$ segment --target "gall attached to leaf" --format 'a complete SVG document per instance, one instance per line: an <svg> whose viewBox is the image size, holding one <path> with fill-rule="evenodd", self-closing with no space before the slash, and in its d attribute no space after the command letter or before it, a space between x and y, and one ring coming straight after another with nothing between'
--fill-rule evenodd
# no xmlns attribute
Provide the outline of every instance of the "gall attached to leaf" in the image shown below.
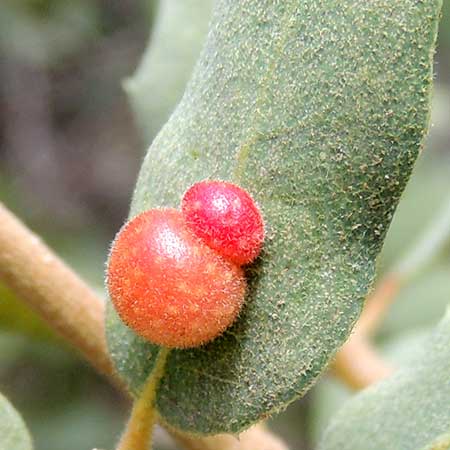
<svg viewBox="0 0 450 450"><path fill-rule="evenodd" d="M192 233L180 212L174 209L151 209L139 215L127 223L118 234L113 244L108 263L107 284L111 299L121 319L138 334L156 344L168 347L184 348L198 346L213 339L222 333L236 319L244 300L246 284L241 267L223 258Z"/></svg>
<svg viewBox="0 0 450 450"><path fill-rule="evenodd" d="M246 283L243 272L240 266L252 262L260 252L264 237L264 224L256 203L246 191L231 183L219 181L202 181L192 186L185 194L182 200L182 212L172 209L153 209L136 216L121 229L113 243L108 263L107 285L111 299L122 321L141 336L158 345L173 348L187 348L201 345L215 338L234 322L244 302Z"/></svg>
<svg viewBox="0 0 450 450"><path fill-rule="evenodd" d="M182 211L186 222L190 229L209 246L225 258L239 265L249 264L259 255L264 239L264 223L260 212L254 200L245 190L229 182L206 180L195 184L187 190L182 200Z"/></svg>

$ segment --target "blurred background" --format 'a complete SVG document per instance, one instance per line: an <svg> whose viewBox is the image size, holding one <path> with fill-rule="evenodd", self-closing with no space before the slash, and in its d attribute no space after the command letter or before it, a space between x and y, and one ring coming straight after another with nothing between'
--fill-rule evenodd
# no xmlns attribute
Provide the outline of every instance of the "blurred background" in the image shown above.
<svg viewBox="0 0 450 450"><path fill-rule="evenodd" d="M186 80L199 48L193 44L184 50L170 40L170 33L152 25L165 21L169 27L179 20L169 4L158 9L157 1L105 0L2 0L0 7L0 199L44 239L60 255L100 292L103 288L103 270L109 243L127 215L129 200L144 151L181 94L183 88L174 86L163 96L147 92L154 119L139 125L148 131L140 133L123 87L123 81L134 73L146 48L150 29L152 39L159 40L158 49L147 55L143 63L154 67L154 76L166 76L184 57L184 73L178 84ZM0 285L0 389L22 414L33 436L36 450L88 450L95 448L112 449L122 429L128 406L117 394L4 287ZM431 134L396 215L379 262L379 278L393 268L414 246L450 201L450 2L445 0L435 67L436 79L434 94ZM423 267L405 283L377 334L376 343L389 361L400 366L406 353L417 346L425 333L441 316L450 299L450 247L448 243ZM333 413L351 393L330 376L324 376L311 393L270 422L271 426L290 443L292 450L310 450ZM124 85L134 98L133 109L139 111L139 89L146 86L138 75ZM181 16L192 39L199 40L195 33L204 33L205 21L197 25L186 13ZM163 450L175 448L164 432L158 432L156 449ZM197 1L205 15L209 13L209 2Z"/></svg>

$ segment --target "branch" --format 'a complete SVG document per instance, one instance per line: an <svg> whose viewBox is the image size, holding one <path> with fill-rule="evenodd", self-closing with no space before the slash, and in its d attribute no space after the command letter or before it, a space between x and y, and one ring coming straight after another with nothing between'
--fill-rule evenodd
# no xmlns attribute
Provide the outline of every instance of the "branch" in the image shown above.
<svg viewBox="0 0 450 450"><path fill-rule="evenodd" d="M0 279L65 339L80 351L87 360L101 373L113 379L117 383L112 364L108 356L104 334L104 302L69 268L34 234L9 211L4 205L0 203Z"/></svg>
<svg viewBox="0 0 450 450"><path fill-rule="evenodd" d="M104 332L104 302L32 232L4 206L0 202L0 279L33 309L54 329L64 338L81 352L86 359L101 373L105 375L124 392L128 393L124 386L117 378L108 354ZM240 434L240 440L230 435L221 435L209 437L197 437L187 436L168 430L188 450L288 450L283 443L260 425Z"/></svg>
<svg viewBox="0 0 450 450"><path fill-rule="evenodd" d="M355 390L360 390L391 375L394 369L386 364L373 347L363 336L354 334L338 353L334 362L333 367L335 375L339 378L349 387Z"/></svg>

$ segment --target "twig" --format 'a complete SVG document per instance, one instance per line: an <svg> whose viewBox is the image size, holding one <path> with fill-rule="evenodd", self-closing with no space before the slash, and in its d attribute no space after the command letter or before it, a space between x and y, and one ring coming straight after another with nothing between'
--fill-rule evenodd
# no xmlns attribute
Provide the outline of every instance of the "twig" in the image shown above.
<svg viewBox="0 0 450 450"><path fill-rule="evenodd" d="M169 352L167 348L161 351L162 355L158 359L157 366L151 375L139 398L135 400L130 418L124 433L121 438L116 450L151 450L152 431L157 417L155 406L155 401L158 384L164 372L165 363Z"/></svg>
<svg viewBox="0 0 450 450"><path fill-rule="evenodd" d="M366 337L371 335L376 329L384 317L402 285L403 285L402 281L396 273L390 273L384 277L369 296L366 301L363 312L356 325L354 333L359 334Z"/></svg>
<svg viewBox="0 0 450 450"><path fill-rule="evenodd" d="M101 373L106 375L116 381L112 364L108 356L104 334L104 304L86 284L69 268L34 234L7 209L4 205L0 203L0 279L14 292L34 310L63 337L81 352L86 359Z"/></svg>
<svg viewBox="0 0 450 450"><path fill-rule="evenodd" d="M353 335L337 354L333 367L335 375L343 381L350 389L360 390L391 375L393 371L378 354L370 343L363 336L359 335Z"/></svg>
<svg viewBox="0 0 450 450"><path fill-rule="evenodd" d="M102 300L33 233L0 203L0 279L33 309L53 328L63 337L78 349L98 371L108 376L123 392L127 391L117 380L113 367L108 355L104 334L104 305ZM175 437L188 450L288 450L284 444L261 426L256 426L241 434L239 441L235 436L221 435L203 438L182 436L169 430Z"/></svg>

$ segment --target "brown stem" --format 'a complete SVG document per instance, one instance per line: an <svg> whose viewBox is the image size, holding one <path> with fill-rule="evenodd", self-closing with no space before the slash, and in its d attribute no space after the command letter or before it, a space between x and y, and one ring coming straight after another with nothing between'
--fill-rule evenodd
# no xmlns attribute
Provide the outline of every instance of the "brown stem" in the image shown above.
<svg viewBox="0 0 450 450"><path fill-rule="evenodd" d="M393 371L378 354L375 350L363 336L358 334L351 337L338 353L334 362L333 368L336 376L342 380L349 387L356 390L362 389L391 375Z"/></svg>
<svg viewBox="0 0 450 450"><path fill-rule="evenodd" d="M157 388L160 380L164 372L165 363L169 352L168 349L163 349L158 359L157 366L151 375L139 398L135 400L129 421L116 450L151 450L152 431L156 420L155 400Z"/></svg>
<svg viewBox="0 0 450 450"><path fill-rule="evenodd" d="M122 391L126 392L124 386L118 382L107 350L104 332L104 302L31 231L10 212L5 206L0 203L0 280L4 283L33 309L53 328L63 337L78 349L98 371L108 376ZM239 436L240 440L233 436L221 435L204 438L191 436L187 437L170 431L181 444L188 450L288 450L284 444L261 426L255 426Z"/></svg>
<svg viewBox="0 0 450 450"><path fill-rule="evenodd" d="M7 209L4 205L0 203L0 279L60 334L64 338L81 352L86 359L101 373L114 378L113 366L108 356L104 334L104 304L86 284L69 268L34 234Z"/></svg>
<svg viewBox="0 0 450 450"><path fill-rule="evenodd" d="M402 279L395 273L390 273L378 284L372 294L367 298L362 315L358 321L356 327L356 332L368 336L373 333L385 315L392 302L395 298L402 284Z"/></svg>

